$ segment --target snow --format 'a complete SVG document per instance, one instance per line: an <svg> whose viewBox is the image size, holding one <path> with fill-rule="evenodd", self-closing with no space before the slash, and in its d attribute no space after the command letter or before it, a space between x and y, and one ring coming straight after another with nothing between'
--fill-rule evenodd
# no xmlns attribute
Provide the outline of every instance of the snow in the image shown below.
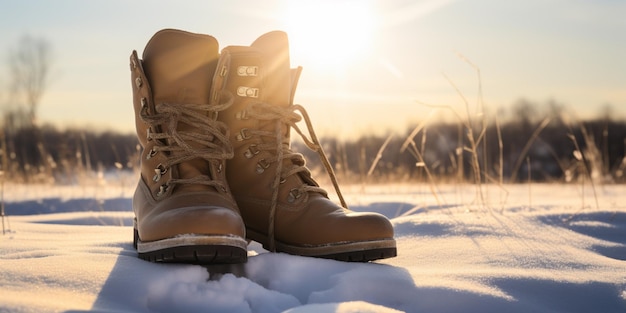
<svg viewBox="0 0 626 313"><path fill-rule="evenodd" d="M428 185L361 185L345 187L346 198L354 210L379 212L391 218L396 231L399 257L370 263L349 263L266 252L257 242L249 245L249 260L246 264L204 266L149 263L138 259L132 245L131 187L104 184L96 186L67 186L7 185L4 192L8 217L4 220L9 232L0 237L0 312L299 312L626 312L626 185L608 185L591 187L578 184L528 184L497 186L451 185L435 186L436 198Z"/></svg>

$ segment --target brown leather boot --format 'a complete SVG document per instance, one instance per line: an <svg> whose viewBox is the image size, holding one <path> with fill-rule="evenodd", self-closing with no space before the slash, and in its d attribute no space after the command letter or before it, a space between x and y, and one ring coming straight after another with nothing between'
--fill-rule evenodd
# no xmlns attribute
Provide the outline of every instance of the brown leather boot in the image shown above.
<svg viewBox="0 0 626 313"><path fill-rule="evenodd" d="M229 126L234 150L234 157L227 161L227 178L246 225L247 237L258 242L271 251L349 261L367 261L396 256L396 246L392 224L384 216L374 213L356 213L341 207L329 200L326 192L313 180L301 154L294 153L290 148L290 128L302 135L309 147L319 152L333 182L337 186L332 170L316 138L305 110L292 102L300 70L290 70L288 39L284 32L271 32L260 37L250 46L230 46L222 50L215 77L213 101L234 99L233 104L219 115L218 119ZM295 124L304 116L312 139L308 140Z"/></svg>
<svg viewBox="0 0 626 313"><path fill-rule="evenodd" d="M135 234L134 243L140 258L156 262L213 263L235 263L247 261L247 243L245 239L245 227L225 177L225 159L232 157L232 147L229 142L227 127L216 119L218 113L231 103L209 103L210 86L219 56L217 41L211 36L166 29L156 33L144 49L142 61L138 58L136 50L131 55L131 65L134 107L138 137L143 150L141 156L141 176L133 200L133 207L135 215Z"/></svg>

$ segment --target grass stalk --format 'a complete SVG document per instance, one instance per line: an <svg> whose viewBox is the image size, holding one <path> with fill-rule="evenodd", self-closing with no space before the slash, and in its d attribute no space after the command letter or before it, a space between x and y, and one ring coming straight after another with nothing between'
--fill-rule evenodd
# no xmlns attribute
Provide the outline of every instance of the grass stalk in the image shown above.
<svg viewBox="0 0 626 313"><path fill-rule="evenodd" d="M583 182L586 175L590 181L591 187L593 192L596 205L596 209L600 208L597 194L594 180L590 169L587 163L587 158L581 149L577 139L573 134L570 134L570 138L573 142L575 146L575 152L578 152L579 156L579 162L581 162L584 170L583 177ZM586 136L586 131L581 125L581 129ZM583 197L584 199L584 192Z"/></svg>
<svg viewBox="0 0 626 313"><path fill-rule="evenodd" d="M1 143L0 151L2 159L0 174L0 214L2 221L2 232L4 236L6 234L5 217L6 216L5 209L5 200L4 196L5 188L5 178L8 168L8 154L6 140L5 132L3 127L0 131L0 137ZM8 223L8 217L7 220Z"/></svg>
<svg viewBox="0 0 626 313"><path fill-rule="evenodd" d="M440 199L438 189L436 186L436 182L429 169L423 157L423 154L419 150L413 141L410 142L411 149L409 150L416 159L417 161L416 166L423 168L427 176L429 183L429 188L431 192L435 198L439 207L442 207L442 203Z"/></svg>
<svg viewBox="0 0 626 313"><path fill-rule="evenodd" d="M4 198L5 182L5 178L4 171L0 171L0 215L2 222L2 232L4 236L6 234L5 217L5 203Z"/></svg>
<svg viewBox="0 0 626 313"><path fill-rule="evenodd" d="M540 123L524 146L520 154L513 167L510 179L511 183L516 181L519 169L522 163L526 157L528 152L539 135L543 130L550 122L551 118L547 117Z"/></svg>
<svg viewBox="0 0 626 313"><path fill-rule="evenodd" d="M392 133L385 141L378 151L374 160L367 173L367 177L370 177L378 163L382 158L383 153L389 143L393 137Z"/></svg>
<svg viewBox="0 0 626 313"><path fill-rule="evenodd" d="M532 183L532 173L531 166L530 157L527 157L526 160L527 169L528 173L527 181L528 187L528 208L531 209L532 209L532 187L531 189Z"/></svg>
<svg viewBox="0 0 626 313"><path fill-rule="evenodd" d="M495 116L495 121L496 131L498 142L498 185L502 191L504 189L504 157L503 153L504 147L501 130L499 119L497 113ZM500 213L504 212L504 207L506 199L502 199L502 194L500 194L500 204L501 206ZM508 197L508 191L507 194Z"/></svg>

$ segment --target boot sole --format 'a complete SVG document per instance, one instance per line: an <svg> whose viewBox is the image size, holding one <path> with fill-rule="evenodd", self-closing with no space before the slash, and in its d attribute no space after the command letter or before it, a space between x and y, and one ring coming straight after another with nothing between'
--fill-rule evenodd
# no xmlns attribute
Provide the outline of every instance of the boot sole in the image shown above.
<svg viewBox="0 0 626 313"><path fill-rule="evenodd" d="M242 263L247 261L247 242L245 239L231 236L188 235L148 242L142 242L139 238L137 228L134 231L134 246L137 250L139 258L150 262L171 263L208 264L227 264Z"/></svg>
<svg viewBox="0 0 626 313"><path fill-rule="evenodd" d="M296 255L329 259L350 262L366 262L398 256L395 239L386 239L355 242L341 242L316 246L296 246L283 243L277 240L275 242L276 252L281 252ZM262 244L264 248L269 250L267 236L254 231L247 228L247 238L258 242Z"/></svg>

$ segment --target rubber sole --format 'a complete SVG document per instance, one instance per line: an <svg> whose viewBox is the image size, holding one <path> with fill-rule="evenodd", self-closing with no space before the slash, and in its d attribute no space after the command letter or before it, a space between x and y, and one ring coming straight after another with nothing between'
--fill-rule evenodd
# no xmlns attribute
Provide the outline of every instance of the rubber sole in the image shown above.
<svg viewBox="0 0 626 313"><path fill-rule="evenodd" d="M142 242L139 237L137 229L134 229L134 246L138 253L139 258L150 262L171 263L208 264L227 264L242 263L247 261L247 240L233 236L187 235L148 242Z"/></svg>
<svg viewBox="0 0 626 313"><path fill-rule="evenodd" d="M397 255L396 241L392 238L387 239L353 242L341 242L324 245L314 246L296 246L275 241L276 252L281 252L296 255L329 259L350 262L366 262L398 256ZM269 250L267 237L251 229L247 229L247 238L258 242L262 244L264 248Z"/></svg>

